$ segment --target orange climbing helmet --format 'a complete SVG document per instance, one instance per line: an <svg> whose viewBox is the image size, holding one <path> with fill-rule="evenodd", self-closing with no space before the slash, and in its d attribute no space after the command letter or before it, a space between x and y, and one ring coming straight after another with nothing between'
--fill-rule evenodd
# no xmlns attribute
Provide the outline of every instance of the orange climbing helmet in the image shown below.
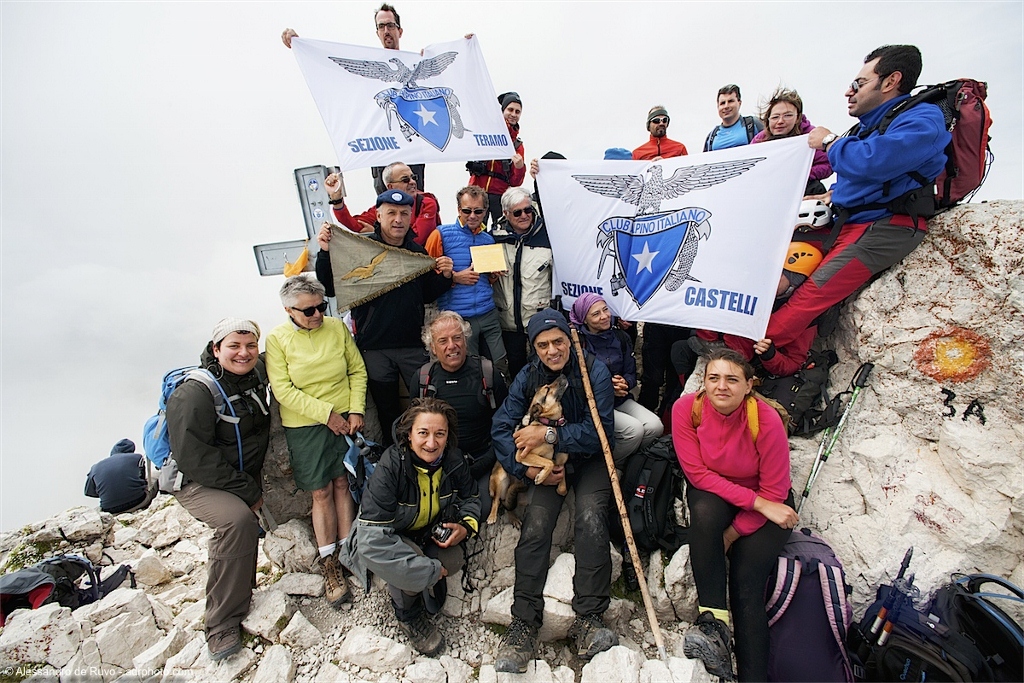
<svg viewBox="0 0 1024 683"><path fill-rule="evenodd" d="M807 277L811 275L821 262L823 258L821 250L811 243L805 242L791 242L787 255L786 261L784 265L784 270L801 274Z"/></svg>

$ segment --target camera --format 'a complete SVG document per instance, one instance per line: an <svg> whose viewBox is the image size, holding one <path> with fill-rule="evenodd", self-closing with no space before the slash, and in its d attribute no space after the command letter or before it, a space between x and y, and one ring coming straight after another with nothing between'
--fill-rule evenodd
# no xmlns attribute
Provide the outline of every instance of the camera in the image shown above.
<svg viewBox="0 0 1024 683"><path fill-rule="evenodd" d="M439 543L444 543L448 540L452 533L451 529L442 525L443 524L439 522L432 527L431 532L432 537Z"/></svg>
<svg viewBox="0 0 1024 683"><path fill-rule="evenodd" d="M483 161L470 161L466 163L466 170L473 175L484 175L487 171L487 164Z"/></svg>

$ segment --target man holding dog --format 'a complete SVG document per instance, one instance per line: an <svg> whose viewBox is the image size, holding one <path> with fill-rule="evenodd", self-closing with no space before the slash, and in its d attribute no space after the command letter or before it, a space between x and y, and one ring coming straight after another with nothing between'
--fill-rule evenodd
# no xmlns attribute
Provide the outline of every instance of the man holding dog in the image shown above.
<svg viewBox="0 0 1024 683"><path fill-rule="evenodd" d="M561 314L550 308L535 313L527 326L528 339L536 354L514 379L508 397L493 418L492 438L496 455L509 475L527 480L528 502L515 555L516 574L511 624L502 639L495 665L498 672L523 673L535 655L537 634L543 620L544 599L543 592L548 570L552 535L564 499L555 488L563 481L575 490L576 513L574 534L576 566L572 607L577 616L568 634L574 639L579 658L588 659L618 643L618 637L600 620L610 601L611 565L608 528L611 493L610 480L588 403L579 363L586 362L593 395L605 433L611 443L614 398L610 373L602 362L589 355L580 359L572 348L568 324ZM555 424L521 426L536 390L564 376L569 384L561 398L564 419ZM540 486L533 483L541 468L525 467L514 458L517 450L529 451L544 444L552 444L556 451L570 454L565 467L556 467Z"/></svg>

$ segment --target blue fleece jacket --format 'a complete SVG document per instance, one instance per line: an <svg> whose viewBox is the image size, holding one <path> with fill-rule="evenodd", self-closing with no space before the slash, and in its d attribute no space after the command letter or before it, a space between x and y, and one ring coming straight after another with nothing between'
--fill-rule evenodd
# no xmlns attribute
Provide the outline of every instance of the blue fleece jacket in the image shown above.
<svg viewBox="0 0 1024 683"><path fill-rule="evenodd" d="M897 115L883 136L875 131L862 140L855 136L842 137L829 146L828 158L837 175L832 197L833 203L850 208L878 202L887 202L920 186L920 184L906 173L914 171L929 179L935 179L943 169L946 162L945 148L951 140L951 134L946 130L944 118L938 106L931 104L920 104ZM886 102L860 118L860 124L863 130L877 125L889 110L910 95L905 95ZM853 223L871 222L892 214L888 210L879 209L853 213L847 221ZM883 197L883 183L891 181L889 193Z"/></svg>

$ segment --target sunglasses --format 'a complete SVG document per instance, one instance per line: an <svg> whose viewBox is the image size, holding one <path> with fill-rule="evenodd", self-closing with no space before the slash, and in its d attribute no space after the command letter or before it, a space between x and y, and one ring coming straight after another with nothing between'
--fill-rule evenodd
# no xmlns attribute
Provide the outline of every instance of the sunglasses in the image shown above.
<svg viewBox="0 0 1024 683"><path fill-rule="evenodd" d="M394 30L400 28L398 24L394 22L383 22L377 24L377 31Z"/></svg>
<svg viewBox="0 0 1024 683"><path fill-rule="evenodd" d="M871 82L877 79L879 77L877 76L870 79L863 80L863 82L859 79L853 81L850 85L850 89L854 94L858 93L861 88Z"/></svg>
<svg viewBox="0 0 1024 683"><path fill-rule="evenodd" d="M661 125L659 124L666 124L670 121L668 117L657 117L650 120L650 123Z"/></svg>
<svg viewBox="0 0 1024 683"><path fill-rule="evenodd" d="M315 312L325 313L329 305L327 301L322 301L320 304L302 309L294 307L290 307L291 309L301 313L307 317L312 317Z"/></svg>
<svg viewBox="0 0 1024 683"><path fill-rule="evenodd" d="M414 180L418 180L418 176L415 174L411 174L398 179L395 182L406 184Z"/></svg>
<svg viewBox="0 0 1024 683"><path fill-rule="evenodd" d="M524 213L531 216L535 215L535 209L531 206L520 209L516 209L511 212L513 217L519 218Z"/></svg>
<svg viewBox="0 0 1024 683"><path fill-rule="evenodd" d="M460 211L462 214L467 216L471 214L474 215L480 215L484 214L486 210L482 208L461 208Z"/></svg>

